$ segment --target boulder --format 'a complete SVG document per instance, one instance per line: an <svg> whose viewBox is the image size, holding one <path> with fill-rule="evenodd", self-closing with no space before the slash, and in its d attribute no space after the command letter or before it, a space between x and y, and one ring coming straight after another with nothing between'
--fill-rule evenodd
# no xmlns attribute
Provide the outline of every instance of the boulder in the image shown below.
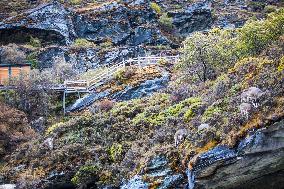
<svg viewBox="0 0 284 189"><path fill-rule="evenodd" d="M166 157L162 156L157 156L152 158L148 163L141 173L135 176L122 186L121 189L147 189L153 187L159 189L181 188L182 183L184 179L183 175L181 174L176 173L169 167L169 163Z"/></svg>

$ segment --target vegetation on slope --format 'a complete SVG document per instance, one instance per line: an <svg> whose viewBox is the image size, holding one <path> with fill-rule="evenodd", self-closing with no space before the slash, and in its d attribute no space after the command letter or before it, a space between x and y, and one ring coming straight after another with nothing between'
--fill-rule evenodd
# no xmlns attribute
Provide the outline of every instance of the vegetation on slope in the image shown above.
<svg viewBox="0 0 284 189"><path fill-rule="evenodd" d="M41 179L49 177L51 173L65 173L64 180L77 184L94 179L98 186L111 183L119 185L122 179L133 176L141 170L148 159L161 153L166 154L169 158L175 171L180 171L182 162L186 165L194 155L205 151L220 143L234 146L241 137L245 136L247 132L253 129L266 126L278 120L283 119L284 93L283 81L284 77L283 66L284 44L284 10L282 9L268 16L266 20L256 21L250 21L241 28L236 30L226 30L214 29L205 34L195 33L185 41L183 52L184 57L176 67L171 84L164 93L157 93L149 97L122 102L110 102L106 100L94 104L88 111L84 111L81 115L51 126L45 136L20 147L9 157L9 162L0 170L9 180L16 181L23 179L25 184L41 186ZM247 119L241 115L239 109L241 92L250 87L257 87L266 92L262 100L260 98L260 106L252 111ZM186 139L182 142L176 150L174 146L174 133L181 128L186 128L189 133ZM49 148L43 145L45 138L54 138L53 148ZM204 122L210 127L202 130L197 127ZM24 165L22 169L15 170L11 168L19 165Z"/></svg>

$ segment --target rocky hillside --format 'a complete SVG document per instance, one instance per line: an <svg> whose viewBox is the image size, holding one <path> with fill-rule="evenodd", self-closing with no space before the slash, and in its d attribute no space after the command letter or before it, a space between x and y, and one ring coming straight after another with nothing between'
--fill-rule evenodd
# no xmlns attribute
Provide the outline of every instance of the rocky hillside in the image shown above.
<svg viewBox="0 0 284 189"><path fill-rule="evenodd" d="M15 89L0 92L0 189L11 187L34 189L64 188L77 189L116 189L161 189L258 188L283 188L284 158L283 130L284 126L284 12L281 1L166 1L128 0L102 2L85 0L59 1L0 1L1 20L0 25L0 63L16 64L20 62L31 63L33 69L29 75L22 75L7 81ZM48 87L62 84L64 80L75 79L91 79L107 69L106 65L113 65L123 60L149 54L164 57L168 55L180 55L178 62L170 62L162 58L154 65L143 66L126 65L107 80L103 82L88 94L80 97L70 94L67 99L69 115L62 116L62 94L57 91L50 91Z"/></svg>

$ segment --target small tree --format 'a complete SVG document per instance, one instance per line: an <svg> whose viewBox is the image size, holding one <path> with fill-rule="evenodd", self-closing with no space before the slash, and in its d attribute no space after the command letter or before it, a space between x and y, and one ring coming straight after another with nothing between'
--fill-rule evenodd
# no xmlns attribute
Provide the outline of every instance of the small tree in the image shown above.
<svg viewBox="0 0 284 189"><path fill-rule="evenodd" d="M165 29L172 29L173 27L173 21L172 17L170 17L166 14L168 13L164 13L164 15L163 13L161 17L160 15L159 22Z"/></svg>
<svg viewBox="0 0 284 189"><path fill-rule="evenodd" d="M194 82L198 80L204 82L209 79L213 79L222 71L233 65L237 58L238 53L235 44L236 39L234 38L234 31L228 30L213 29L206 34L198 32L187 38L184 43L183 54L183 58L182 63L178 65L181 69L184 75L189 79Z"/></svg>
<svg viewBox="0 0 284 189"><path fill-rule="evenodd" d="M57 82L62 83L66 80L74 78L77 74L75 70L73 69L72 64L66 62L64 58L62 57L54 57L54 65L52 69L52 72L54 77Z"/></svg>

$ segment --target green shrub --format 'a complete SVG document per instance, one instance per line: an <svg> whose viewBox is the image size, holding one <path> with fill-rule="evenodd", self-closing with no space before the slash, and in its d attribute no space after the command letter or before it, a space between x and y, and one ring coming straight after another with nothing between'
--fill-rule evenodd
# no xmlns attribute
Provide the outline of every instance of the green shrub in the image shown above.
<svg viewBox="0 0 284 189"><path fill-rule="evenodd" d="M31 36L30 38L29 45L31 45L33 47L40 48L41 46L41 41L37 38L35 38Z"/></svg>
<svg viewBox="0 0 284 189"><path fill-rule="evenodd" d="M78 5L82 3L82 0L70 0L70 4L74 5Z"/></svg>
<svg viewBox="0 0 284 189"><path fill-rule="evenodd" d="M211 30L206 34L199 32L195 33L186 39L184 43L183 53L183 57L181 63L177 65L177 68L181 70L186 79L193 83L196 82L204 82L210 79L214 79L222 72L233 66L238 57L238 52L237 52L235 32L231 30L223 30L216 28Z"/></svg>
<svg viewBox="0 0 284 189"><path fill-rule="evenodd" d="M31 68L36 69L38 69L39 65L38 66L39 63L37 57L37 53L33 52L34 53L30 53L27 57L27 61L31 64Z"/></svg>
<svg viewBox="0 0 284 189"><path fill-rule="evenodd" d="M284 9L279 10L279 11L269 14L267 19L266 20L254 21L250 21L245 24L239 31L238 34L240 42L239 48L241 49L243 55L256 55L260 53L268 44L270 44L277 39L282 35L284 34Z"/></svg>
<svg viewBox="0 0 284 189"><path fill-rule="evenodd" d="M161 17L160 15L159 22L163 27L164 27L168 29L172 29L173 27L173 21L172 17L170 17L166 14L168 13L163 13Z"/></svg>
<svg viewBox="0 0 284 189"><path fill-rule="evenodd" d="M155 2L152 2L151 1L150 6L157 14L161 14L162 11L160 6L156 3Z"/></svg>
<svg viewBox="0 0 284 189"><path fill-rule="evenodd" d="M279 72L282 72L284 69L284 56L282 56L281 60L280 58L280 63L277 69L278 69Z"/></svg>
<svg viewBox="0 0 284 189"><path fill-rule="evenodd" d="M264 7L264 11L267 13L271 13L276 11L277 10L277 6L272 5L268 5Z"/></svg>
<svg viewBox="0 0 284 189"><path fill-rule="evenodd" d="M109 154L110 158L113 162L116 162L120 160L121 158L121 156L123 152L123 146L121 144L115 143L113 144L112 145L109 150Z"/></svg>
<svg viewBox="0 0 284 189"><path fill-rule="evenodd" d="M98 172L98 167L94 165L87 165L80 167L79 171L77 171L75 175L71 180L72 183L76 185L79 185L84 183L88 181L92 178L97 176Z"/></svg>
<svg viewBox="0 0 284 189"><path fill-rule="evenodd" d="M212 118L216 115L221 113L222 111L223 110L219 107L211 106L209 106L203 114L202 117L202 121L204 122L211 118Z"/></svg>

